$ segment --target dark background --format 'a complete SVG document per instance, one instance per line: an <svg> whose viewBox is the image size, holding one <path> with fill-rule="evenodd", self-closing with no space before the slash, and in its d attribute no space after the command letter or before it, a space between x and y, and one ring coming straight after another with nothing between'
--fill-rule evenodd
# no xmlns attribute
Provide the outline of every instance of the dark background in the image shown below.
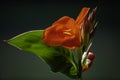
<svg viewBox="0 0 120 80"><path fill-rule="evenodd" d="M44 29L49 26L55 21L61 17L65 15L75 18L76 18L80 11L83 7L89 7L92 9L96 7L97 6L98 7L97 14L97 19L99 22L99 24L93 41L93 45L91 51L95 52L95 60L91 68L87 71L83 73L84 80L120 80L120 64L119 60L120 56L120 46L119 48L120 42L120 13L119 2L115 1L116 0L111 1L93 0L58 0L54 1L50 0L30 1L10 1L2 0L4 1L0 1L0 80L73 80L69 78L60 73L55 73L51 72L49 66L36 56L30 53L21 51L12 46L9 45L3 42L3 40L6 40L11 38L17 35L27 31L39 29Z"/></svg>

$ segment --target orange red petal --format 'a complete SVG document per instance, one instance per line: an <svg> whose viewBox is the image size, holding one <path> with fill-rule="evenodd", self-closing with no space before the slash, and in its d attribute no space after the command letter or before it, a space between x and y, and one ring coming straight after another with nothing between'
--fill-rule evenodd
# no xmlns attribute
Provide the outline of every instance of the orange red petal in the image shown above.
<svg viewBox="0 0 120 80"><path fill-rule="evenodd" d="M67 16L65 16L59 19L59 20L54 23L52 23L54 24L46 29L45 30L43 36L43 41L47 44L51 46L63 46L67 48L74 49L75 47L80 45L79 36L78 38L79 34L79 31L76 26L77 26L75 23L74 19L71 18Z"/></svg>
<svg viewBox="0 0 120 80"><path fill-rule="evenodd" d="M67 16L65 16L61 18L52 24L51 26L46 29L45 30L43 34L43 40L47 45L52 46L61 46L71 49L75 49L76 47L80 47L82 43L82 35L80 27L81 24L84 20L88 13L89 9L90 8L83 8L76 20L76 22L74 19Z"/></svg>
<svg viewBox="0 0 120 80"><path fill-rule="evenodd" d="M82 22L83 22L86 17L87 16L90 9L90 8L85 7L85 8L82 9L77 18L75 22L77 23L75 24L78 24L80 26Z"/></svg>

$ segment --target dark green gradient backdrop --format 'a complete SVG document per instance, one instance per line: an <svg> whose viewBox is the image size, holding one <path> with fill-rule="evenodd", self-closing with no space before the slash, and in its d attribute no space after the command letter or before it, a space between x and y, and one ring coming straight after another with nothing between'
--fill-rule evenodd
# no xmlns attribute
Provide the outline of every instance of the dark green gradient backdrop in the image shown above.
<svg viewBox="0 0 120 80"><path fill-rule="evenodd" d="M18 2L12 1L1 1L0 4L0 56L0 80L73 80L59 73L56 74L51 72L49 66L40 59L34 55L30 53L21 51L1 41L4 40L9 39L21 33L32 30L40 29L44 29L49 26L55 21L61 17L65 15L75 18L76 18L79 13L80 10L85 6L93 8L97 6L98 7L97 14L97 18L99 22L99 24L93 41L93 45L91 51L92 51L96 54L95 60L91 68L83 74L84 80L120 80L120 64L119 60L120 56L120 46L119 48L120 42L120 27L120 18L120 14L119 3L114 1L110 1L92 0L62 0L50 1L52 0L46 1L42 1L42 0L38 2L26 1L28 2L22 1L16 1Z"/></svg>

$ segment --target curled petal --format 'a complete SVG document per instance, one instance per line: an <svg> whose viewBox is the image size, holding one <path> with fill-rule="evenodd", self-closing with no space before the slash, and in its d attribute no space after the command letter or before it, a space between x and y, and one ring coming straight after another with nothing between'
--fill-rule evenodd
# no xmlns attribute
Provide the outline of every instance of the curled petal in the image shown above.
<svg viewBox="0 0 120 80"><path fill-rule="evenodd" d="M91 8L84 7L81 11L77 18L75 22L77 23L75 24L78 24L80 29L81 35L82 40L84 41L84 39L86 32L88 29L88 24L86 27L86 24L85 24L88 16L87 16L90 9Z"/></svg>
<svg viewBox="0 0 120 80"><path fill-rule="evenodd" d="M81 25L81 24L84 20L88 14L88 13L90 9L91 8L84 7L81 11L76 20L76 24Z"/></svg>

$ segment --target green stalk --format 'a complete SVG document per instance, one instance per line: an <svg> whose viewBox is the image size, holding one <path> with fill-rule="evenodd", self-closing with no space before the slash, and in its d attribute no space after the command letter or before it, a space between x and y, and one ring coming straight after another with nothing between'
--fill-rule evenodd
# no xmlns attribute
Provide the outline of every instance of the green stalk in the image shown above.
<svg viewBox="0 0 120 80"><path fill-rule="evenodd" d="M78 79L76 80L81 80L82 74L82 67L81 63L82 55L82 48L77 48L76 51L78 62L78 71L79 69L78 74Z"/></svg>

